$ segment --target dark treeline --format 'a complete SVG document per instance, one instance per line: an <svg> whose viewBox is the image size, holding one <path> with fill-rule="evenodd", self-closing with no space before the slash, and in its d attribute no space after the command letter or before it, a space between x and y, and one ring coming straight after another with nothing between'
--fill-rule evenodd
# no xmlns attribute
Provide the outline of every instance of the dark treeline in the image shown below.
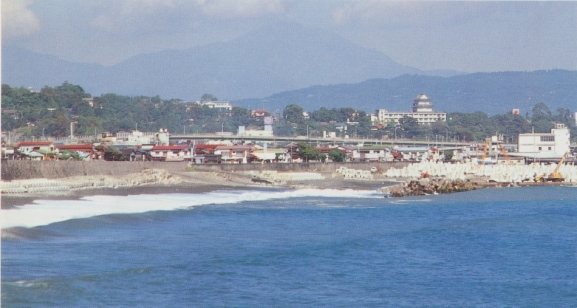
<svg viewBox="0 0 577 308"><path fill-rule="evenodd" d="M234 106L231 112L225 112L194 103L186 103L176 99L165 100L158 97L132 96L124 96L111 93L92 98L82 87L65 82L61 86L44 88L36 92L22 87L13 88L6 84L2 84L2 131L16 131L26 138L46 136L64 137L70 135L70 122L75 121L75 135L93 135L104 132L130 131L136 129L143 131L157 131L161 128L166 128L173 133L209 133L222 131L237 132L238 126L243 125L250 129L263 129L262 118L251 116L251 110ZM549 132L555 123L565 123L571 130L572 140L576 140L577 132L571 110L559 108L553 113L544 102L540 102L533 107L531 112L524 115L500 114L489 117L485 112L463 113L448 113L446 122L438 122L431 125L419 125L413 118L402 118L399 125L392 123L382 123L377 127L366 112L350 108L321 108L317 110L309 111L309 117L303 116L304 108L295 104L287 105L281 113L272 114L277 119L274 125L274 131L276 136L307 135L314 137L321 136L322 132L336 132L337 136L345 136L364 138L382 138L383 136L414 139L476 141L480 141L489 136L501 134L507 142L515 142L519 133L536 132ZM216 100L214 96L206 94L203 98L209 97ZM346 130L342 129L344 123Z"/></svg>

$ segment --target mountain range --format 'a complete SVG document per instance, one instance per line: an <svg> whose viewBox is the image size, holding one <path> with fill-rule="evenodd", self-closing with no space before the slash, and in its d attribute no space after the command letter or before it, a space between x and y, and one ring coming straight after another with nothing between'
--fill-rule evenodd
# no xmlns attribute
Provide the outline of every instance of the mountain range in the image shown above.
<svg viewBox="0 0 577 308"><path fill-rule="evenodd" d="M556 70L547 71L475 73L448 77L413 75L405 75L389 79L370 79L359 83L310 87L297 90L278 93L268 97L233 101L234 105L247 108L275 110L290 104L297 104L309 111L317 110L323 107L351 107L373 113L376 109L386 109L390 111L409 111L416 96L423 93L430 98L436 111L453 112L470 112L481 111L491 115L509 112L513 109L519 109L524 116L526 112L531 113L532 106L543 101L555 115L557 108L563 108L576 112L577 84L577 71Z"/></svg>
<svg viewBox="0 0 577 308"><path fill-rule="evenodd" d="M95 96L105 93L115 93L125 95L141 95L188 100L197 100L205 93L209 93L223 100L229 100L267 96L280 92L299 89L316 85L355 83L374 78L391 78L407 74L455 75L459 73L452 71L424 71L397 63L381 52L358 46L343 38L323 30L307 28L295 23L276 23L248 33L231 41L181 50L166 50L154 53L136 55L112 66L71 62L54 56L41 54L13 46L2 45L2 82L14 86L40 88L46 85L55 86L65 81L83 86L85 90Z"/></svg>
<svg viewBox="0 0 577 308"><path fill-rule="evenodd" d="M254 109L282 110L288 104L298 104L309 111L325 107L352 107L370 112L376 109L387 109L391 111L408 111L417 94L424 93L431 98L436 110L450 112L468 112L481 111L491 114L508 112L513 108L520 108L523 113L539 102L546 102L554 112L558 107L574 110L577 93L577 72L561 70L526 72L502 72L465 74L453 71L425 71L397 63L383 53L358 46L343 38L323 30L307 28L295 23L277 23L253 31L230 41L181 50L169 50L133 56L115 65L107 67L97 64L78 63L12 46L2 45L2 82L13 87L21 86L39 89L46 85L57 86L65 81L79 85L94 96L109 93L128 95L159 96L164 99L174 98L189 101L199 100L203 94L208 93L239 106Z"/></svg>

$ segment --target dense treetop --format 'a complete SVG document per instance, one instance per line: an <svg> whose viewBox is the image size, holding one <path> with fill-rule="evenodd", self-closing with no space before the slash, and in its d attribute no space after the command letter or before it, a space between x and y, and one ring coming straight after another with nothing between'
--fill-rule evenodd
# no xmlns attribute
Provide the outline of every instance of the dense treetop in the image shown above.
<svg viewBox="0 0 577 308"><path fill-rule="evenodd" d="M236 133L240 124L250 129L263 129L263 118L251 116L251 110L239 107L233 107L232 111L221 111L199 104L173 99L162 99L158 96L153 97L141 96L125 96L109 93L94 98L80 86L65 82L61 85L56 87L45 87L38 91L32 91L23 87L13 88L6 84L2 84L2 130L20 133L26 138L45 136L64 137L70 135L70 122L75 121L75 135L94 135L104 132L130 131L136 129L143 131L157 131L161 128L166 128L173 133L211 133L223 130ZM414 119L408 117L401 119L400 124L384 123L377 129L367 113L351 107L330 109L323 107L317 110L306 110L307 106L288 104L281 113L274 114L277 119L274 125L274 131L277 136L308 135L312 137L321 136L323 131L336 132L337 136L345 136L364 138L382 138L383 136L405 138L439 140L481 141L487 137L498 134L503 134L506 141L515 143L518 133L537 132L549 132L555 122L564 123L571 129L572 140L577 140L577 131L572 113L569 109L559 108L553 112L549 109L546 103L540 102L533 106L532 110L524 115L498 114L492 116L480 111L469 113L456 112L447 114L447 122L438 122L431 125L418 125ZM204 94L201 100L217 100L212 94ZM343 123L347 126L346 131L337 129ZM309 116L305 118L305 110Z"/></svg>

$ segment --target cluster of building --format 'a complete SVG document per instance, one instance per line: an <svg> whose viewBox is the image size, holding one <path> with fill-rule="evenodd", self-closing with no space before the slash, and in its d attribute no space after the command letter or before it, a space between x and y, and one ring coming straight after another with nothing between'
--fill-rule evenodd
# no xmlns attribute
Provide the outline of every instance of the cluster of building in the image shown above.
<svg viewBox="0 0 577 308"><path fill-rule="evenodd" d="M78 160L88 161L95 160L119 160L118 156L106 155L108 149L113 146L116 151L123 154L121 160L132 161L157 161L172 162L187 161L193 164L228 163L237 164L260 162L272 163L273 162L282 163L303 162L298 143L291 142L274 148L268 146L268 143L256 144L235 144L220 140L212 141L168 144L169 133L162 129L154 134L135 131L130 135L121 137L104 135L99 143L73 144L62 144L49 141L27 141L18 143L12 147L8 147L4 144L2 148L2 158L10 160ZM384 146L363 147L357 146L338 146L317 146L318 152L328 158L330 151L336 149L344 153L347 161L358 161L369 162L403 160L439 159L439 152L434 148L391 148Z"/></svg>
<svg viewBox="0 0 577 308"><path fill-rule="evenodd" d="M260 162L273 163L283 163L302 162L303 158L299 152L299 145L294 142L270 149L267 142L260 145L247 143L237 144L220 140L201 143L188 143L168 144L169 133L162 129L160 132L153 135L157 143L151 143L149 138L144 137L144 133L136 131L123 140L113 140L118 137L103 136L102 142L91 144L58 144L48 141L29 141L18 143L12 149L3 145L2 152L2 159L33 160L118 160L117 157L105 156L107 148L112 147L124 154L121 160L132 161L157 161L174 162L185 161L195 164L226 163L237 164ZM562 124L558 124L548 133L528 133L519 135L517 147L514 151L504 149L502 140L495 136L487 140L486 144L471 144L470 146L446 148L426 147L354 146L317 146L318 152L328 157L331 150L338 149L344 153L347 161L367 162L404 161L437 161L445 159L444 151L453 151L453 160L463 160L484 157L491 163L495 163L506 158L521 161L557 161L566 153L572 154L569 130Z"/></svg>
<svg viewBox="0 0 577 308"><path fill-rule="evenodd" d="M274 149L268 148L266 143L260 145L226 143L219 141L203 144L186 143L178 144L170 144L168 131L161 128L159 132L120 132L115 135L103 134L100 142L92 144L60 144L47 141L28 141L19 143L12 147L7 147L3 142L2 159L57 160L75 159L80 160L98 160L109 159L105 154L107 147L113 147L122 153L125 160L134 161L148 160L153 161L189 161L196 164L213 163L289 162L297 162L302 161L297 149L297 145L293 143ZM569 129L563 124L556 124L550 133L533 133L519 134L517 148L508 153L509 156L535 160L546 159L558 159L566 153L571 153ZM326 154L332 149L337 148L345 153L348 161L377 161L410 160L414 161L427 160L441 160L442 156L436 148L422 147L401 148L344 146L334 147L317 147L320 152ZM371 117L372 122L381 126L399 122L403 117L414 118L419 124L428 125L439 121L443 122L447 120L447 113L434 111L430 98L420 93L413 101L411 110L407 112L390 112L385 109L379 109ZM251 116L263 118L264 130L250 130L243 126L239 127L236 135L244 139L248 137L272 137L275 118L265 110L253 110ZM445 149L454 151L456 160L474 156L487 145L473 144L469 147ZM230 112L232 108L231 102L220 102L216 101L204 102L199 101L194 103ZM489 153L502 153L501 141L496 135L491 141ZM348 122L334 126L339 130L344 131ZM335 137L335 132L324 133L326 138ZM214 135L227 134L232 135L232 132L221 132Z"/></svg>

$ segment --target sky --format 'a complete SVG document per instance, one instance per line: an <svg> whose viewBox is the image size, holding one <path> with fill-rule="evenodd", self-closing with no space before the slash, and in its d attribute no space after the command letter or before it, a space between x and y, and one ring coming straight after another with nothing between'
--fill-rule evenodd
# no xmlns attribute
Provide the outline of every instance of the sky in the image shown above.
<svg viewBox="0 0 577 308"><path fill-rule="evenodd" d="M564 2L428 1L310 0L34 0L2 0L2 44L17 46L77 62L96 63L109 66L138 54L155 52L166 49L181 49L228 41L275 21L296 22L310 28L319 28L339 35L358 45L380 51L399 63L425 70L454 70L462 72L527 71L546 69L560 69L577 70L577 2L569 1Z"/></svg>

